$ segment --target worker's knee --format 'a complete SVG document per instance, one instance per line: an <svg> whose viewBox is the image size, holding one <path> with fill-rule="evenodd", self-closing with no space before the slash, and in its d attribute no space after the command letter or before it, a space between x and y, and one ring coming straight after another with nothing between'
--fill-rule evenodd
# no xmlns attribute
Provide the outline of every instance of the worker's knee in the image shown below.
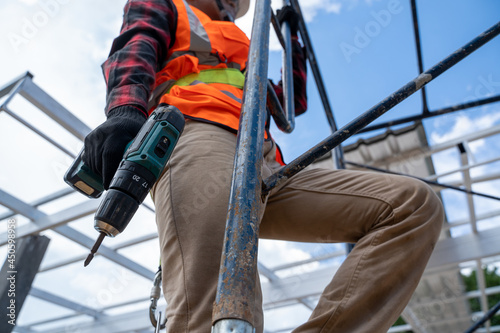
<svg viewBox="0 0 500 333"><path fill-rule="evenodd" d="M400 199L402 203L395 215L398 220L407 220L415 227L427 229L428 236L434 235L436 240L442 227L444 216L444 211L442 202L430 186L423 182L414 178L406 177L403 181L403 186L402 195Z"/></svg>

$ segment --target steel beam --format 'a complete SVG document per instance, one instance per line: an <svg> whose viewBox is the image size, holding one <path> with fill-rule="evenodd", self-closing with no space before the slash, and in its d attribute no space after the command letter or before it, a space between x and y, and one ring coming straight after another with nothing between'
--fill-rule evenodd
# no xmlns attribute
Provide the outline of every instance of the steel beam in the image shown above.
<svg viewBox="0 0 500 333"><path fill-rule="evenodd" d="M275 266L271 268L274 272L304 265L315 262L318 262L338 257L342 257L348 254L347 253L344 248L343 250L339 250L321 255L312 257L307 259L300 260Z"/></svg>
<svg viewBox="0 0 500 333"><path fill-rule="evenodd" d="M46 196L35 201L31 203L29 203L29 206L36 207L51 202L51 201L59 199L67 195L74 193L73 189L69 187L66 188L61 190L60 190ZM0 215L0 221L14 216L15 214L14 212L10 211ZM2 197L1 193L0 195L0 199Z"/></svg>
<svg viewBox="0 0 500 333"><path fill-rule="evenodd" d="M142 309L122 314L104 317L97 321L87 322L77 322L46 330L43 331L46 333L66 333L70 332L87 333L104 333L133 332L148 329L153 330L147 314L148 313L147 309Z"/></svg>
<svg viewBox="0 0 500 333"><path fill-rule="evenodd" d="M480 292L480 298L479 296L480 301L481 309L483 313L487 313L489 308L488 303L488 298L486 294L486 282L485 275L483 270L483 266L480 259L476 259L476 269L477 285ZM488 320L485 324L486 332L490 333L490 328L491 324Z"/></svg>
<svg viewBox="0 0 500 333"><path fill-rule="evenodd" d="M28 72L26 74L6 85L4 88L0 89L0 98L8 94L11 94L6 101L2 104L2 109L5 109L16 94L19 94L59 124L64 128L82 141L91 130L90 128L39 87L33 82L33 75Z"/></svg>
<svg viewBox="0 0 500 333"><path fill-rule="evenodd" d="M51 144L66 154L75 159L76 155L65 148L47 135L42 132L25 120L17 115L11 109L6 106L2 106L1 110L2 110L8 114L17 121L19 122L33 132L38 135Z"/></svg>
<svg viewBox="0 0 500 333"><path fill-rule="evenodd" d="M30 291L31 287L47 248L50 240L44 236L32 236L25 238L18 238L15 233L15 221L8 229L14 231L10 235L8 249L8 254L0 273L0 307L2 315L2 320L0 320L0 332L8 333L12 331L17 322L21 310L26 298Z"/></svg>
<svg viewBox="0 0 500 333"><path fill-rule="evenodd" d="M35 225L39 221L45 221L50 220L50 216L44 213L22 201L1 190L0 191L0 202L7 207L12 210L32 220ZM155 273L152 271L140 265L106 246L101 246L98 253L120 265L144 277L149 280L153 280ZM87 248L91 248L93 245L95 240L76 230L66 225L61 225L52 229L52 230L77 243ZM62 216L67 216L63 220L67 220L68 211L64 210ZM51 222L46 222L43 226L47 226Z"/></svg>
<svg viewBox="0 0 500 333"><path fill-rule="evenodd" d="M263 306L266 307L275 307L291 301L297 302L301 299L320 295L325 287L332 279L337 270L340 265L337 265L318 270L295 275L283 278L275 282L262 282Z"/></svg>
<svg viewBox="0 0 500 333"><path fill-rule="evenodd" d="M467 194L467 201L468 213L470 221L469 220L473 233L478 233L477 227L476 214L474 202L472 194ZM459 143L458 147L460 155L460 166L462 167L469 164L469 157L463 143ZM462 177L464 185L466 190L472 191L472 182L471 175L468 168L462 171Z"/></svg>
<svg viewBox="0 0 500 333"><path fill-rule="evenodd" d="M28 77L20 93L25 98L35 106L51 118L76 137L83 141L85 137L91 130L88 126L70 112L33 82L31 77Z"/></svg>
<svg viewBox="0 0 500 333"><path fill-rule="evenodd" d="M31 220L37 220L42 218L46 216L45 214L34 207L28 204L23 201L18 199L4 191L0 189L0 204L8 208L16 213L20 214L26 217Z"/></svg>
<svg viewBox="0 0 500 333"><path fill-rule="evenodd" d="M49 215L45 215L33 220L35 222L19 227L18 232L19 237L22 237L39 233L46 230L52 229L77 219L91 214L96 211L100 200L88 200L82 203L72 206L54 214ZM0 235L0 246L6 244L6 233ZM6 193L4 192L0 190L0 192Z"/></svg>
<svg viewBox="0 0 500 333"><path fill-rule="evenodd" d="M427 266L427 269L437 268L441 266L476 260L483 258L500 255L500 247L497 245L500 244L500 227L489 229L484 231L480 231L476 234L470 234L454 238L449 238L439 241L436 246Z"/></svg>
<svg viewBox="0 0 500 333"><path fill-rule="evenodd" d="M153 280L155 273L152 271L132 260L131 260L108 247L101 245L97 253L133 272L149 280ZM66 225L65 225L52 229L58 233L75 242L87 248L91 248L94 245L95 239L91 238L76 230Z"/></svg>
<svg viewBox="0 0 500 333"><path fill-rule="evenodd" d="M75 256L68 259L60 260L46 266L42 266L39 272L44 272L62 267L63 266L75 263L76 262L83 262L87 258L88 254L83 255ZM110 246L108 247L114 251L117 251L125 248L131 246L151 240L158 238L158 233L151 233L146 235L135 238L121 243L117 246Z"/></svg>
<svg viewBox="0 0 500 333"><path fill-rule="evenodd" d="M28 77L31 78L34 76L29 72L26 72L26 73L16 78L2 87L0 90L0 98L1 98L11 93L14 88L23 80Z"/></svg>
<svg viewBox="0 0 500 333"><path fill-rule="evenodd" d="M29 323L30 327L36 327L50 323L60 321L73 319L74 320L78 320L77 316L78 317L82 317L82 313L72 313L74 314L63 315L63 316L51 318L35 322ZM109 310L116 309L122 307L126 307L130 305L134 305L136 309L138 303L145 303L150 301L149 295L146 297L116 304L102 308L99 314L105 314ZM147 313L149 309L144 307L143 313ZM99 319L100 320L105 317L108 318L107 316L100 316ZM18 327L16 327L17 332ZM108 316L111 317L113 316Z"/></svg>
<svg viewBox="0 0 500 333"><path fill-rule="evenodd" d="M37 288L32 287L30 293L30 295L37 298L60 306L74 311L78 313L87 315L95 318L99 318L103 316L102 312L98 311L67 299L45 291Z"/></svg>

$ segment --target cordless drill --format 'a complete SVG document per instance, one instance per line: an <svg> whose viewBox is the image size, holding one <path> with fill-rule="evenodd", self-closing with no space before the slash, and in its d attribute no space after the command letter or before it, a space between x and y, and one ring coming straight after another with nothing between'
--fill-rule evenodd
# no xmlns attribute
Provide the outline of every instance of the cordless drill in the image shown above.
<svg viewBox="0 0 500 333"><path fill-rule="evenodd" d="M89 255L85 261L84 266L88 265L102 242L105 236L114 237L124 230L164 169L179 138L184 128L184 118L182 114L176 107L161 103L152 113L135 138L128 146L107 191L100 204L95 214L95 220L94 227L100 234ZM77 191L91 198L99 198L104 191L101 177L93 172L82 160L83 150L82 150L64 176L64 180Z"/></svg>

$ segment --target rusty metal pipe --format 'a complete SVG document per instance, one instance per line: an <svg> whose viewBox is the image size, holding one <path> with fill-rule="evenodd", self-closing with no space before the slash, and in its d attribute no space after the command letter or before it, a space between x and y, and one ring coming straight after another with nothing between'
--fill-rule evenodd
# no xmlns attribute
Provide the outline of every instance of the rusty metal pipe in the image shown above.
<svg viewBox="0 0 500 333"><path fill-rule="evenodd" d="M261 199L261 191L262 179L261 174L264 133L269 47L269 36L271 12L270 0L257 0L248 60L247 79L246 79L239 127L226 226L216 298L214 304L212 320L216 324L213 328L213 333L225 333L231 331L220 327L225 327L226 322L236 319L244 321L243 325L251 330L254 322L254 310L261 305L254 302L257 272L257 252L260 216L263 208L263 203Z"/></svg>

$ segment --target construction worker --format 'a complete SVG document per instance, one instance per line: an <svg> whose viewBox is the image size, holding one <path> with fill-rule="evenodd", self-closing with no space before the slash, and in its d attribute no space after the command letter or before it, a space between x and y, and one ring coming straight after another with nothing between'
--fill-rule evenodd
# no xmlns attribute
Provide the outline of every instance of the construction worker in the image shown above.
<svg viewBox="0 0 500 333"><path fill-rule="evenodd" d="M102 176L107 187L123 153L125 145L135 136L155 103L166 103L177 106L185 115L186 126L166 170L151 191L155 203L163 272L163 288L167 304L168 332L210 333L224 233L242 93L242 81L247 59L249 42L245 34L231 21L245 14L249 6L249 0L129 0L126 5L121 33L114 41L109 58L103 65L107 88L106 121L86 137L84 161ZM443 219L442 205L432 190L423 183L406 177L342 170L304 170L271 192L261 219L260 237L264 238L305 242L350 242L356 245L323 293L309 320L293 332L386 332L403 310L417 285L438 237ZM289 7L280 13L280 20L288 20L293 30L295 108L298 115L306 110L304 55L298 41L296 16ZM279 150L268 132L264 145L263 178L282 167ZM256 332L263 332L263 309L258 306L252 315ZM255 294L256 304L261 304L260 287Z"/></svg>

